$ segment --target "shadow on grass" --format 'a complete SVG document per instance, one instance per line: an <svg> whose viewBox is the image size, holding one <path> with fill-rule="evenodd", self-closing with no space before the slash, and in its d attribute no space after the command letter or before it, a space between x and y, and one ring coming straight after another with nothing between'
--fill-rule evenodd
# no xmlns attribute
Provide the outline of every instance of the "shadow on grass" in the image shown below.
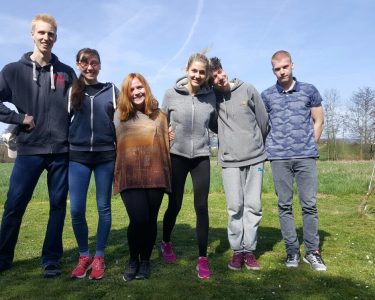
<svg viewBox="0 0 375 300"><path fill-rule="evenodd" d="M80 280L69 279L69 274L74 267L78 258L78 251L77 247L65 251L63 261L63 273L59 278L47 280L42 278L39 258L17 261L12 269L0 274L0 281L1 299L19 298L36 299L55 298L68 299L119 298L144 299L235 299L239 298L278 299L298 299L306 297L313 299L338 299L349 298L370 299L375 292L374 287L366 287L366 283L338 276L334 276L328 272L322 273L314 272L305 264L294 270L286 269L278 254L274 257L274 247L282 240L279 228L265 227L260 228L257 256L264 267L259 272L254 272L244 269L238 272L228 270L226 265L231 254L227 238L226 228L211 228L209 238L209 251L210 265L214 273L210 280L203 282L197 278L195 268L198 253L195 228L187 224L176 224L172 237L178 260L175 265L168 265L163 262L159 253L159 246L161 235L161 222L158 222L159 236L151 259L152 271L151 280L123 283L121 276L129 254L126 238L126 228L112 230L106 251L107 272L105 278L99 282L93 282L86 279ZM90 249L94 249L96 237L92 235L89 240ZM323 242L325 237L331 235L327 232L319 231ZM301 234L301 228L297 231Z"/></svg>

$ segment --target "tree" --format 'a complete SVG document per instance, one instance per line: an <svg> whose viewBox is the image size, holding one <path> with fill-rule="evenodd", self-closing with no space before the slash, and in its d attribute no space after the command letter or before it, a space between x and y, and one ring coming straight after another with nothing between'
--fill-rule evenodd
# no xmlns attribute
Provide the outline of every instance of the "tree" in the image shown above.
<svg viewBox="0 0 375 300"><path fill-rule="evenodd" d="M328 160L337 160L337 147L336 138L340 125L340 115L337 110L337 106L340 100L339 92L335 89L330 89L325 91L324 96L323 106L325 111L325 124L324 126L327 139L327 156Z"/></svg>
<svg viewBox="0 0 375 300"><path fill-rule="evenodd" d="M357 92L354 92L350 100L352 104L351 111L350 119L351 127L350 125L351 131L360 141L360 156L362 160L364 157L364 149L369 148L371 152L371 148L369 146L374 144L375 140L375 135L374 131L375 127L375 91L369 87L362 87L364 88L359 88Z"/></svg>

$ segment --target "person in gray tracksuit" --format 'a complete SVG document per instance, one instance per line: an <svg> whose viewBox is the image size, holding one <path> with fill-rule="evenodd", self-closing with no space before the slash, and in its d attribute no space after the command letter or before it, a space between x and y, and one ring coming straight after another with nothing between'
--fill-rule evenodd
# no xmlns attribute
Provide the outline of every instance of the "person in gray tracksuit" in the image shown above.
<svg viewBox="0 0 375 300"><path fill-rule="evenodd" d="M268 115L262 100L254 86L245 83L238 79L229 80L221 64L220 59L214 57L210 59L211 81L214 87L216 96L218 116L218 135L219 145L218 162L222 169L223 183L227 201L228 221L228 238L233 254L232 258L228 265L229 269L240 270L243 265L252 270L258 270L260 267L253 253L256 248L258 227L262 217L261 194L264 162L266 158L264 144L268 126Z"/></svg>
<svg viewBox="0 0 375 300"><path fill-rule="evenodd" d="M199 251L199 257L197 265L198 277L202 279L208 279L211 273L208 266L207 253L209 220L208 215L208 197L210 181L210 159L209 128L217 132L217 117L215 107L215 96L212 88L207 86L209 62L205 55L197 53L191 56L186 67L187 76L178 80L174 88L167 90L163 101L162 108L167 115L173 132L175 136L170 145L172 172L172 192L169 198L168 208L164 216L163 225L163 239L161 246L164 260L169 263L174 263L176 259L170 240L172 231L182 204L185 183L187 174L191 174L194 192L194 205L197 218L196 228Z"/></svg>

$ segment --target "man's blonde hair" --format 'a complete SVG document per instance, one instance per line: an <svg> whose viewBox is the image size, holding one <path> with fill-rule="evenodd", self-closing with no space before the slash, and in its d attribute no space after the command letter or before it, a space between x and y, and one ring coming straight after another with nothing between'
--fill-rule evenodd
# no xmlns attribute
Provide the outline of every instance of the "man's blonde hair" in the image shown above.
<svg viewBox="0 0 375 300"><path fill-rule="evenodd" d="M54 27L56 33L57 31L57 23L54 17L48 14L44 13L43 14L39 14L34 17L32 21L32 32L34 32L36 24L38 21L42 21L47 23Z"/></svg>

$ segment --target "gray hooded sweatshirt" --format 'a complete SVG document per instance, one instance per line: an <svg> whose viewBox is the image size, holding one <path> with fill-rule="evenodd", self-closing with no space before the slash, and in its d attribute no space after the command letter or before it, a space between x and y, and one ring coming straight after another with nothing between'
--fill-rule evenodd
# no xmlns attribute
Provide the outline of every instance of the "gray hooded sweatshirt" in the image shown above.
<svg viewBox="0 0 375 300"><path fill-rule="evenodd" d="M265 138L268 132L268 116L263 101L254 86L245 83L238 79L233 79L230 91L226 93L215 92L217 100L217 108L219 116L218 123L219 155L218 159L219 163L222 167L241 167L256 164L266 160L264 145Z"/></svg>
<svg viewBox="0 0 375 300"><path fill-rule="evenodd" d="M175 87L167 90L164 97L162 105L162 110L167 114L169 122L175 134L175 139L171 141L170 149L170 153L182 156L188 158L192 158L210 155L209 130L210 129L217 133L217 116L215 108L215 95L212 88L203 88L199 90L195 96L190 95L187 87L188 79L185 76L177 81Z"/></svg>

